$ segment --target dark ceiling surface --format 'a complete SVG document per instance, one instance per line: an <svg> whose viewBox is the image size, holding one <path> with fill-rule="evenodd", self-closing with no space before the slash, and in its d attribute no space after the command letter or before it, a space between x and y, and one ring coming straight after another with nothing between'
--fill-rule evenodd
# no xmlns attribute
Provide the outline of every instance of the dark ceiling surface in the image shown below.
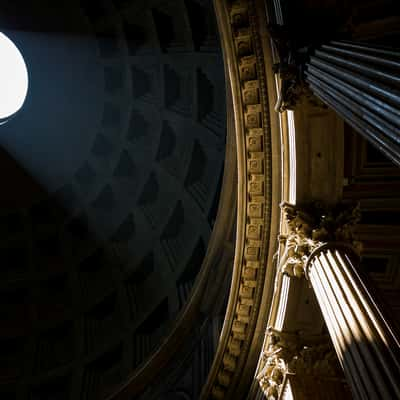
<svg viewBox="0 0 400 400"><path fill-rule="evenodd" d="M2 240L0 246L1 273L0 294L0 399L101 399L128 376L158 347L186 302L201 266L217 211L225 151L225 88L223 64L211 0L127 1L62 0L56 1L2 1L1 30L14 40L24 56L29 70L30 85L27 100L22 110L0 129L2 194L0 198Z"/></svg>

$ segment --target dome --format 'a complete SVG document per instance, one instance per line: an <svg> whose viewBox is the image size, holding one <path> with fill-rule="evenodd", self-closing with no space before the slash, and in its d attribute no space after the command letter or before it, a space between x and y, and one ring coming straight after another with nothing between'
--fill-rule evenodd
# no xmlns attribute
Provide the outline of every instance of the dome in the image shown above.
<svg viewBox="0 0 400 400"><path fill-rule="evenodd" d="M2 126L0 134L6 169L14 171L8 179L9 192L3 199L1 219L14 228L2 246L3 265L7 264L1 293L5 300L2 306L10 317L1 341L2 349L29 346L30 364L22 385L20 369L25 363L15 351L9 361L17 366L9 381L35 398L63 398L76 390L89 398L100 399L142 368L156 353L184 314L203 266L216 218L223 178L226 136L225 85L222 55L211 1L165 2L150 6L140 0L121 3L83 0L79 2L64 1L55 9L36 3L6 2L3 25L19 48L29 66L30 90L23 112Z"/></svg>

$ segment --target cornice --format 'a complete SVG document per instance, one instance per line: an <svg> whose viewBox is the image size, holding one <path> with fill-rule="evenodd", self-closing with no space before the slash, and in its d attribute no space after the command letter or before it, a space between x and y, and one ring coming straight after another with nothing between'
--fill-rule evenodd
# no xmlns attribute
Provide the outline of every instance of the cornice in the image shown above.
<svg viewBox="0 0 400 400"><path fill-rule="evenodd" d="M272 284L275 273L272 261L272 254L275 249L275 239L272 246L270 238L276 238L279 219L279 210L275 210L271 204L280 197L280 190L275 189L273 167L280 171L280 157L273 160L272 143L271 116L270 112L273 108L268 89L263 46L260 35L259 16L256 10L256 2L252 0L233 1L214 1L226 66L226 76L231 85L233 108L235 122L238 168L238 207L236 245L231 288L224 324L216 356L201 398L206 399L238 399L246 395L246 387L251 383L262 343L263 325L267 320L272 294ZM277 226L271 228L271 220Z"/></svg>

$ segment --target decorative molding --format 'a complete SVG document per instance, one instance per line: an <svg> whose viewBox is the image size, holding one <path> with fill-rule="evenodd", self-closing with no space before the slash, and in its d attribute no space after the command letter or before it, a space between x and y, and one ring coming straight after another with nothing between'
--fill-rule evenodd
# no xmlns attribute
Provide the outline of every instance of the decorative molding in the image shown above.
<svg viewBox="0 0 400 400"><path fill-rule="evenodd" d="M272 162L269 105L263 55L254 0L240 0L232 3L215 1L215 5L222 38L224 44L224 55L229 75L234 103L237 143L239 179L238 226L236 242L236 252L230 297L220 342L211 372L202 393L204 399L223 399L232 398L236 386L243 377L243 369L248 357L256 326L265 278L265 269L269 237L271 206L271 166Z"/></svg>
<svg viewBox="0 0 400 400"><path fill-rule="evenodd" d="M285 252L281 258L280 267L281 272L290 276L300 278L304 276L308 260L311 254L318 248L330 242L351 244L358 255L361 251L361 243L356 240L354 236L355 228L361 217L359 205L350 205L340 204L336 206L330 206L317 202L300 207L287 203L282 203L281 207L284 214L289 232L286 238Z"/></svg>

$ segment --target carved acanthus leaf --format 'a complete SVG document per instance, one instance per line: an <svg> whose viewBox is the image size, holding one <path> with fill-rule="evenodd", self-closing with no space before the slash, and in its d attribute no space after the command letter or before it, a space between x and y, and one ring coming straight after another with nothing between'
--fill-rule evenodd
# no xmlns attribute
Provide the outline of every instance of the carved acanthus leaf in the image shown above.
<svg viewBox="0 0 400 400"><path fill-rule="evenodd" d="M294 109L301 98L306 98L312 104L316 106L326 108L326 107L319 99L315 97L304 79L304 70L307 59L311 49L307 46L299 47L298 43L292 32L290 32L284 25L269 24L268 29L278 60L273 66L273 72L279 76L281 83L277 101L274 109L278 112L282 112Z"/></svg>
<svg viewBox="0 0 400 400"><path fill-rule="evenodd" d="M293 374L306 375L317 379L322 378L334 378L340 375L340 367L335 353L327 338L319 336L315 337L303 337L297 332L292 333L282 332L269 328L267 332L267 346L262 356L262 367L257 377L260 386L264 394L268 400L277 400L283 388L284 379L286 374Z"/></svg>
<svg viewBox="0 0 400 400"><path fill-rule="evenodd" d="M298 336L296 333L282 333L270 328L267 333L267 347L262 356L262 367L257 377L257 379L264 394L268 400L277 400L282 389L282 386L285 374L289 372L290 368L290 362L296 355L300 349L299 345Z"/></svg>

